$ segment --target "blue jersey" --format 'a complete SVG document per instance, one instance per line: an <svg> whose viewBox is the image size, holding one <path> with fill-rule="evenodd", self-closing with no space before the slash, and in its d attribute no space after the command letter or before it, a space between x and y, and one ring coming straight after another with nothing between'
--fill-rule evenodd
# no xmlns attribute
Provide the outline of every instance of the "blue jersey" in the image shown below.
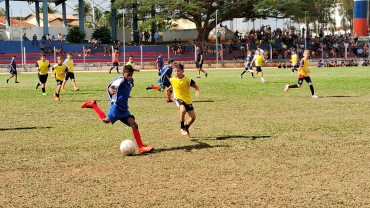
<svg viewBox="0 0 370 208"><path fill-rule="evenodd" d="M166 76L164 75L166 75L170 78L172 77L172 72L173 70L171 66L168 66L164 68L161 71L161 75L158 81L157 82L166 86L170 86L171 84L170 80L168 80Z"/></svg>
<svg viewBox="0 0 370 208"><path fill-rule="evenodd" d="M131 88L133 83L133 82L132 78L129 82L124 76L120 76L115 79L108 85L107 90L108 98L111 104L115 104L116 105L120 108L123 109L128 109L128 99L130 95ZM112 95L110 94L108 90L110 86L114 86L116 93ZM132 79L132 83L131 81Z"/></svg>
<svg viewBox="0 0 370 208"><path fill-rule="evenodd" d="M318 67L322 67L323 65L322 61L321 63L320 61L318 64Z"/></svg>
<svg viewBox="0 0 370 208"><path fill-rule="evenodd" d="M251 67L252 59L253 58L249 55L248 55L245 61L245 67Z"/></svg>
<svg viewBox="0 0 370 208"><path fill-rule="evenodd" d="M157 60L158 66L159 68L163 68L163 57L158 57Z"/></svg>
<svg viewBox="0 0 370 208"><path fill-rule="evenodd" d="M14 67L15 72L16 70L16 64L15 60L11 60L9 68L8 72L9 70L9 72L13 71L13 69ZM12 67L13 65L13 68Z"/></svg>

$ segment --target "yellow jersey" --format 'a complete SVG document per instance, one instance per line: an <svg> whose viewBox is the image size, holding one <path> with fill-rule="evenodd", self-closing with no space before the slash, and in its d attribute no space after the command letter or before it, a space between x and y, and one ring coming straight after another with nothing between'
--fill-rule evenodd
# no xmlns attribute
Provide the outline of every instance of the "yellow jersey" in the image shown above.
<svg viewBox="0 0 370 208"><path fill-rule="evenodd" d="M300 64L299 72L298 73L298 77L301 78L309 77L309 75L307 71L304 71L307 70L308 70L309 64L309 60L305 58L302 58ZM304 68L305 70L303 70Z"/></svg>
<svg viewBox="0 0 370 208"><path fill-rule="evenodd" d="M53 73L55 73L56 80L58 80L63 81L65 76L65 74L59 74L62 72L66 72L67 66L65 64L59 65L60 64L55 64L53 67Z"/></svg>
<svg viewBox="0 0 370 208"><path fill-rule="evenodd" d="M36 67L39 67L39 74L42 75L46 75L48 74L48 70L50 66L50 65L49 61L45 60L47 61L43 62L40 60L39 60L36 65Z"/></svg>
<svg viewBox="0 0 370 208"><path fill-rule="evenodd" d="M255 55L254 57L255 61L255 65L258 66L262 66L264 57L263 55Z"/></svg>
<svg viewBox="0 0 370 208"><path fill-rule="evenodd" d="M293 54L295 55L292 55L291 60L292 63L296 63L297 61L297 54Z"/></svg>
<svg viewBox="0 0 370 208"><path fill-rule="evenodd" d="M73 60L71 59L66 59L64 62L64 63L68 68L68 72L73 73L74 73L73 66Z"/></svg>
<svg viewBox="0 0 370 208"><path fill-rule="evenodd" d="M185 104L189 105L192 104L191 94L191 90L190 87L196 84L195 83L191 78L185 76L181 79L179 79L175 77L170 78L171 83L173 87L174 94L174 98L182 100Z"/></svg>
<svg viewBox="0 0 370 208"><path fill-rule="evenodd" d="M126 65L131 65L133 69L135 68L135 64L130 62L126 63Z"/></svg>

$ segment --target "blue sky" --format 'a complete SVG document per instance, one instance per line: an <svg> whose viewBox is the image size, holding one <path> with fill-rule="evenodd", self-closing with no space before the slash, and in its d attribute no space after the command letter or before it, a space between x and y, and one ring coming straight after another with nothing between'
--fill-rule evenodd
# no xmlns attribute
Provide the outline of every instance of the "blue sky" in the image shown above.
<svg viewBox="0 0 370 208"><path fill-rule="evenodd" d="M25 1L10 1L10 4L11 16L21 16L25 17L31 13L35 12L35 4L33 3L29 4ZM67 14L73 14L73 9L78 2L78 0L70 0L66 1L66 6ZM100 4L100 8L101 7L107 10L109 9L110 1L100 0L95 0L96 5ZM1 2L3 3L0 3L0 7L5 10L5 2ZM60 4L60 6L57 7L61 14L62 9ZM53 3L51 3L51 7L53 7L56 5ZM42 4L40 2L40 8ZM93 2L91 1L90 1L88 2ZM22 14L21 12L22 9Z"/></svg>

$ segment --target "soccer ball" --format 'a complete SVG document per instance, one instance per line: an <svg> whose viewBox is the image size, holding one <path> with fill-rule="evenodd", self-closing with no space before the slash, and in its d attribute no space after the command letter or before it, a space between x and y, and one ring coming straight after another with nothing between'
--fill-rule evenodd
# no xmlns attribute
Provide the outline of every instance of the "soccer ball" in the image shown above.
<svg viewBox="0 0 370 208"><path fill-rule="evenodd" d="M127 155L132 155L135 151L136 150L136 146L135 142L134 142L131 140L124 140L120 145L120 150L124 155L129 156Z"/></svg>

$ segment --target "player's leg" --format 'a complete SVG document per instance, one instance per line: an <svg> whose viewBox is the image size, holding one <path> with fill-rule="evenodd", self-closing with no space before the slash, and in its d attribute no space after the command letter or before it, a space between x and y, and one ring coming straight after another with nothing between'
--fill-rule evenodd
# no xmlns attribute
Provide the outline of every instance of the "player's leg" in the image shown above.
<svg viewBox="0 0 370 208"><path fill-rule="evenodd" d="M172 102L171 98L172 94L172 90L167 89L166 92L167 98L167 102Z"/></svg>
<svg viewBox="0 0 370 208"><path fill-rule="evenodd" d="M88 101L82 104L81 107L82 108L92 108L97 114L102 121L106 123L110 123L112 121L107 117L106 117L105 113L98 107L96 101L94 100L90 101Z"/></svg>
<svg viewBox="0 0 370 208"><path fill-rule="evenodd" d="M318 97L314 92L314 88L312 84L312 82L310 78L311 77L306 77L305 80L308 84L309 85L312 96L312 98L318 98Z"/></svg>
<svg viewBox="0 0 370 208"><path fill-rule="evenodd" d="M68 73L64 75L66 76L65 77L62 84L61 89L63 91L67 91L65 89L65 85L69 78L69 73Z"/></svg>
<svg viewBox="0 0 370 208"><path fill-rule="evenodd" d="M186 110L184 104L181 104L179 107L180 112L180 116L179 116L181 127L181 131L182 135L187 136L188 136L188 132L186 130L185 122L185 118Z"/></svg>
<svg viewBox="0 0 370 208"><path fill-rule="evenodd" d="M200 71L202 71L205 75L207 78L208 74L202 67L202 64L200 64ZM199 73L200 73L200 72L199 71Z"/></svg>
<svg viewBox="0 0 370 208"><path fill-rule="evenodd" d="M62 81L61 80L57 80L57 84L56 93L55 91L54 96L55 100L59 101L60 100L59 95L61 89L62 83Z"/></svg>
<svg viewBox="0 0 370 208"><path fill-rule="evenodd" d="M74 91L79 91L79 89L76 84L75 79L74 73L69 73L70 75L69 76L72 82L74 89Z"/></svg>
<svg viewBox="0 0 370 208"><path fill-rule="evenodd" d="M295 88L300 88L303 82L303 78L298 78L298 84L290 85L286 85L285 89L285 93L286 93L290 90L288 89Z"/></svg>
<svg viewBox="0 0 370 208"><path fill-rule="evenodd" d="M187 123L185 126L185 129L190 137L189 127L194 123L194 122L196 118L195 112L192 107L192 105L190 105L191 106L190 108L192 109L189 109L189 106L188 107L187 107L189 111L187 112L189 116L189 120L188 118Z"/></svg>
<svg viewBox="0 0 370 208"><path fill-rule="evenodd" d="M116 68L118 75L119 73L119 71L118 64L117 62Z"/></svg>
<svg viewBox="0 0 370 208"><path fill-rule="evenodd" d="M246 67L244 71L239 75L239 76L241 79L243 75L247 72L248 72L248 68Z"/></svg>
<svg viewBox="0 0 370 208"><path fill-rule="evenodd" d="M151 152L154 148L155 147L149 146L144 146L141 139L140 133L138 128L138 124L135 121L133 116L129 116L127 119L127 123L133 130L133 134L139 149L139 152L142 153Z"/></svg>
<svg viewBox="0 0 370 208"><path fill-rule="evenodd" d="M7 78L6 82L8 83L8 82L13 76L14 78L14 74L12 73L11 73L11 76Z"/></svg>
<svg viewBox="0 0 370 208"><path fill-rule="evenodd" d="M14 74L15 79L15 83L19 83L17 80L17 73Z"/></svg>

